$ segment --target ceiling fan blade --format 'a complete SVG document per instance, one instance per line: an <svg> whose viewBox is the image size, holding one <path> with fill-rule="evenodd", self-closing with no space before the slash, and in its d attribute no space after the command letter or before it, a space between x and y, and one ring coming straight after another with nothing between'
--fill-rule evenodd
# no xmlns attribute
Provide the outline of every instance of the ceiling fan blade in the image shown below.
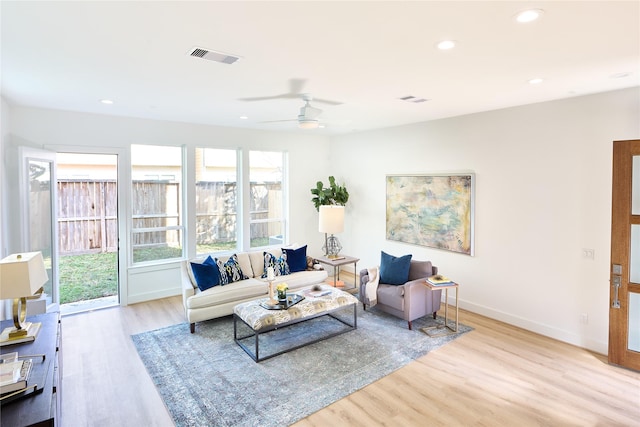
<svg viewBox="0 0 640 427"><path fill-rule="evenodd" d="M302 79L292 78L289 81L290 92L284 93L277 95L268 96L254 97L238 98L238 100L251 102L256 101L260 101L278 99L300 99L300 92L306 83L306 79Z"/></svg>
<svg viewBox="0 0 640 427"><path fill-rule="evenodd" d="M257 101L271 100L278 99L298 99L299 97L298 95L290 93L286 93L284 94L269 96L257 97L237 98L239 99L237 100L250 102Z"/></svg>
<svg viewBox="0 0 640 427"><path fill-rule="evenodd" d="M291 119L287 120L277 120L263 121L258 122L260 123L272 123L289 122L296 122L299 120L295 119Z"/></svg>
<svg viewBox="0 0 640 427"><path fill-rule="evenodd" d="M279 95L257 97L238 98L238 100L242 101L246 101L250 102L255 101L260 101L277 99L290 98L294 98L296 97L289 95L291 94L281 94Z"/></svg>
<svg viewBox="0 0 640 427"><path fill-rule="evenodd" d="M337 101L324 99L316 98L314 96L313 100L314 102L318 102L323 103L330 105L341 105L344 103Z"/></svg>

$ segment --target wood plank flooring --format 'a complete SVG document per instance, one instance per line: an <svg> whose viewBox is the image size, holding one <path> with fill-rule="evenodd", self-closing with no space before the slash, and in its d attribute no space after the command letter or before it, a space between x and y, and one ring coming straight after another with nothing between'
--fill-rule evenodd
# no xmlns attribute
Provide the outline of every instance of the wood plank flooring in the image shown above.
<svg viewBox="0 0 640 427"><path fill-rule="evenodd" d="M606 357L462 310L459 320L475 330L345 398L296 423L295 427L329 426L640 426L640 373L608 365ZM180 296L123 307L119 307L63 317L63 354L62 427L97 426L172 426L173 422L134 348L130 335L185 321Z"/></svg>

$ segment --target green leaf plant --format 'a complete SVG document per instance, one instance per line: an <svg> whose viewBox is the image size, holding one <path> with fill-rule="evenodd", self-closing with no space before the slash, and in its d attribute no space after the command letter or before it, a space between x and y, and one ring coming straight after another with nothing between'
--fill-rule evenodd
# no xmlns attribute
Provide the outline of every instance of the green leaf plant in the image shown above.
<svg viewBox="0 0 640 427"><path fill-rule="evenodd" d="M336 205L345 206L349 198L349 194L345 186L336 184L335 178L333 176L329 176L329 187L324 187L323 182L319 181L317 182L316 187L310 190L314 197L311 199L317 211L319 211L319 207L323 205Z"/></svg>

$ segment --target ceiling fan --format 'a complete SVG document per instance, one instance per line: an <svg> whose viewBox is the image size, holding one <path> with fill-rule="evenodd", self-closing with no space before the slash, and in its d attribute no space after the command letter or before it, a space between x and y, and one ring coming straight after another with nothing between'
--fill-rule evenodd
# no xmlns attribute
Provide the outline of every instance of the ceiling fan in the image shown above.
<svg viewBox="0 0 640 427"><path fill-rule="evenodd" d="M302 92L303 89L306 82L306 79L293 78L289 80L289 92L276 95L269 96L257 97L239 98L239 100L251 102L256 101L270 100L275 99L296 99L302 97L304 100L304 96L308 94ZM341 105L342 102L331 100L315 98L314 99L315 102L324 103L330 105Z"/></svg>
<svg viewBox="0 0 640 427"><path fill-rule="evenodd" d="M298 127L302 129L313 129L318 128L320 124L319 117L322 113L321 109L311 106L310 103L313 99L311 94L303 93L305 94L298 95L306 102L300 109L299 114L296 119L284 120L266 121L262 123L288 122L293 121L298 121Z"/></svg>

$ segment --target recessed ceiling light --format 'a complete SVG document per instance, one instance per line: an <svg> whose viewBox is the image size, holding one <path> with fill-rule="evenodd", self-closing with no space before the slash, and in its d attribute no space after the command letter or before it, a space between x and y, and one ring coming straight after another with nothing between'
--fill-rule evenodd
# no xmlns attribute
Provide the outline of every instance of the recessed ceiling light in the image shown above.
<svg viewBox="0 0 640 427"><path fill-rule="evenodd" d="M446 50L451 49L456 45L455 41L451 40L445 40L440 42L436 45L438 49L442 50Z"/></svg>
<svg viewBox="0 0 640 427"><path fill-rule="evenodd" d="M248 118L249 117L244 115L239 117L241 120L247 120Z"/></svg>
<svg viewBox="0 0 640 427"><path fill-rule="evenodd" d="M533 85L542 83L543 81L543 79L541 78L533 78L528 81L528 83Z"/></svg>
<svg viewBox="0 0 640 427"><path fill-rule="evenodd" d="M531 10L526 10L519 13L515 16L516 21L520 23L527 23L532 22L540 18L544 12L542 9L529 9Z"/></svg>
<svg viewBox="0 0 640 427"><path fill-rule="evenodd" d="M114 102L112 100L108 99L101 99L100 102L107 105L112 105Z"/></svg>

